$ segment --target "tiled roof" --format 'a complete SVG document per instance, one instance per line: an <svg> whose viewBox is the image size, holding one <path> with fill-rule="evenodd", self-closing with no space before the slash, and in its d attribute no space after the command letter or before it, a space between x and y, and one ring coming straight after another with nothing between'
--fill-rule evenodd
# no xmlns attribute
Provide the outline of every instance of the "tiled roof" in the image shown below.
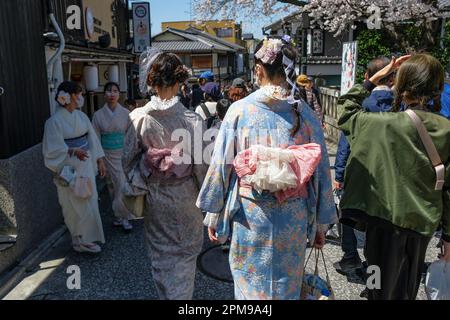
<svg viewBox="0 0 450 320"><path fill-rule="evenodd" d="M196 29L192 27L188 29L187 32L190 32L194 34L213 41L236 50L245 50L245 48L241 46L224 40L197 29Z"/></svg>
<svg viewBox="0 0 450 320"><path fill-rule="evenodd" d="M450 0L439 0L438 3L438 7L441 9L445 9L450 10Z"/></svg>
<svg viewBox="0 0 450 320"><path fill-rule="evenodd" d="M308 56L307 60L308 64L341 64L342 62L342 58L338 56Z"/></svg>
<svg viewBox="0 0 450 320"><path fill-rule="evenodd" d="M238 50L236 47L242 48L241 47L227 42L199 31L187 30L187 31L170 28L153 37L153 41L152 45L157 47L165 51L181 52L202 51L218 51L235 52ZM165 33L172 33L186 39L186 41L178 40L160 41L156 40L160 35Z"/></svg>
<svg viewBox="0 0 450 320"><path fill-rule="evenodd" d="M152 44L152 46L156 47L162 50L163 51L180 52L203 51L211 51L211 47L204 43L196 41L163 41L159 42L155 40Z"/></svg>

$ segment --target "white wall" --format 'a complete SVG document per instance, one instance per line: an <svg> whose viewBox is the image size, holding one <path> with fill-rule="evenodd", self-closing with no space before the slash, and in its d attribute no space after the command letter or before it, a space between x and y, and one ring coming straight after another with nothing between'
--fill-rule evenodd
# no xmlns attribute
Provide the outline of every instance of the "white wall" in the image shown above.
<svg viewBox="0 0 450 320"><path fill-rule="evenodd" d="M338 65L327 64L323 65L308 65L307 73L311 76L315 76L320 74L323 75L341 75L341 72L342 68L340 64Z"/></svg>

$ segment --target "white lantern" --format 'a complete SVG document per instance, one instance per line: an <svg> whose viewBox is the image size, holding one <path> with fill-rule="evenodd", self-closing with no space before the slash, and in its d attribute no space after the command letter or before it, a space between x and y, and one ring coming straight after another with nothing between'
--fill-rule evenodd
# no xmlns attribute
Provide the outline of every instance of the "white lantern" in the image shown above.
<svg viewBox="0 0 450 320"><path fill-rule="evenodd" d="M85 86L87 91L94 91L98 89L99 85L99 77L98 70L97 66L87 66L85 67L84 68L84 72Z"/></svg>
<svg viewBox="0 0 450 320"><path fill-rule="evenodd" d="M117 65L113 65L109 67L108 72L108 80L111 82L119 83L119 66Z"/></svg>

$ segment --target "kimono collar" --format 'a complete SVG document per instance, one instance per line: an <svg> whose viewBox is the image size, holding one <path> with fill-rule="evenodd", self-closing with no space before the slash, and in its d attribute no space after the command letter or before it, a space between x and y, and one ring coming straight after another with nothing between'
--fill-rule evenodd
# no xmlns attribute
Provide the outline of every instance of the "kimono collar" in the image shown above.
<svg viewBox="0 0 450 320"><path fill-rule="evenodd" d="M116 107L114 111L112 111L110 107L109 108L108 104L105 104L104 107L107 111L109 115L114 116L116 113L117 115L117 112L120 106L122 105L118 104Z"/></svg>
<svg viewBox="0 0 450 320"><path fill-rule="evenodd" d="M273 99L276 100L283 100L283 101L288 99L290 95L290 91L285 87L283 86L269 85L265 85L267 86L262 86L260 89L262 93L268 97Z"/></svg>
<svg viewBox="0 0 450 320"><path fill-rule="evenodd" d="M152 96L150 101L147 105L148 111L162 110L166 110L169 109L174 106L179 102L179 98L178 96L174 96L174 97L168 100L163 100L161 99L157 96Z"/></svg>
<svg viewBox="0 0 450 320"><path fill-rule="evenodd" d="M266 97L271 99L272 100L287 101L290 97L291 93L289 89L284 86L268 85L266 85L261 87L259 91Z"/></svg>

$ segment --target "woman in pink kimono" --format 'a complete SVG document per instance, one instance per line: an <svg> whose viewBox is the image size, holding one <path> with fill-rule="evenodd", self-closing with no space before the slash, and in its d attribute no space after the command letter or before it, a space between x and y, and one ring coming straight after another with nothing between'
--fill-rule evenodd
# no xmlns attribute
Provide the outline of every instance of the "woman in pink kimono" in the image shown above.
<svg viewBox="0 0 450 320"><path fill-rule="evenodd" d="M135 195L145 195L145 218L146 234L152 266L153 277L160 299L177 300L191 300L193 295L197 256L201 253L203 238L202 213L195 205L195 200L207 169L202 163L202 147L203 121L200 116L187 109L181 104L177 95L180 86L188 77L188 71L176 55L150 48L141 58L141 90L144 94L150 88L155 89L157 93L145 107L134 110L130 115L131 124L127 132L124 149L123 164L128 181L128 189ZM194 149L196 157L201 157L194 162ZM198 141L192 141L195 136Z"/></svg>
<svg viewBox="0 0 450 320"><path fill-rule="evenodd" d="M112 207L115 217L114 226L121 226L126 232L130 232L133 228L128 219L133 217L131 213L124 204L122 197L122 189L126 179L123 171L122 162L122 158L125 133L129 124L129 111L119 104L120 89L118 84L110 82L105 85L105 98L106 102L103 108L102 108L95 113L92 122L93 126L100 139L105 155L105 161L107 169L107 184L109 192L113 200Z"/></svg>

